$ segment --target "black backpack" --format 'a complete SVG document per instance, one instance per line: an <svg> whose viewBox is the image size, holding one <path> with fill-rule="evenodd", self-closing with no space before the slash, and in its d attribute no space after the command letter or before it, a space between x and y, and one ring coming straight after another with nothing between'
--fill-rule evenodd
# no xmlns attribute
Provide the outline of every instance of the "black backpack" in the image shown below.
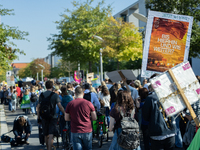
<svg viewBox="0 0 200 150"><path fill-rule="evenodd" d="M37 100L37 95L35 93L31 93L30 101L32 102L36 102Z"/></svg>
<svg viewBox="0 0 200 150"><path fill-rule="evenodd" d="M135 110L132 111L131 116L125 117L122 111L120 110L119 110L122 117L121 124L122 132L118 135L117 142L119 145L121 147L125 149L136 149L140 144L140 138L139 127L138 123L133 117Z"/></svg>
<svg viewBox="0 0 200 150"><path fill-rule="evenodd" d="M91 92L87 93L84 93L84 97L83 98L91 102Z"/></svg>
<svg viewBox="0 0 200 150"><path fill-rule="evenodd" d="M40 112L39 112L42 119L47 120L48 120L52 119L55 113L55 107L53 107L50 100L52 96L53 94L54 96L54 92L50 92L52 93L47 97L44 97L43 93L41 93L41 97L42 99L40 105Z"/></svg>

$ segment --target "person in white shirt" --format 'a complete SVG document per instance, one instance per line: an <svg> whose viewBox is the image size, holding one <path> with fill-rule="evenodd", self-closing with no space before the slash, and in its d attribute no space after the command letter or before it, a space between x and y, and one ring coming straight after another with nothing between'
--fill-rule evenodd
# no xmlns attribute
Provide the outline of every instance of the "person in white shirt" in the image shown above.
<svg viewBox="0 0 200 150"><path fill-rule="evenodd" d="M104 101L105 104L104 107L106 110L106 117L108 125L109 127L110 119L109 115L110 111L110 98L111 100L110 94L106 86L102 86L102 91L100 95L100 99L103 101Z"/></svg>
<svg viewBox="0 0 200 150"><path fill-rule="evenodd" d="M98 98L95 93L91 92L90 91L90 84L88 83L87 82L84 86L85 91L84 92L84 97L83 98L91 102L94 106L95 107L97 108L97 111L100 111L100 108L101 106L99 101Z"/></svg>

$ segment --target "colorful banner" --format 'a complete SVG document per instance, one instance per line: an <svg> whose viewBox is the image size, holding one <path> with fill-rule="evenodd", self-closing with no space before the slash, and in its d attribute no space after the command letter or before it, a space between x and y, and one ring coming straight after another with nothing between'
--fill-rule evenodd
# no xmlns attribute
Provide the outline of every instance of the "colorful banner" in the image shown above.
<svg viewBox="0 0 200 150"><path fill-rule="evenodd" d="M145 41L143 52L142 71L142 77L149 78L152 74L157 73L161 73L183 62L183 61L187 61L189 52L190 41L193 19L193 17L189 16L180 15L151 11L149 11L148 21L147 23Z"/></svg>
<svg viewBox="0 0 200 150"><path fill-rule="evenodd" d="M80 84L82 80L81 76L82 78L82 76L80 71L75 71L74 74L74 80L78 83Z"/></svg>

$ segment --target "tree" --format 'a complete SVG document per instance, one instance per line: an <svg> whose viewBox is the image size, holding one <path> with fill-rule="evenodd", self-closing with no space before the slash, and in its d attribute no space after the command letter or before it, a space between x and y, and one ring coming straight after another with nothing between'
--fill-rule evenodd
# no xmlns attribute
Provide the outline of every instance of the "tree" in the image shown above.
<svg viewBox="0 0 200 150"><path fill-rule="evenodd" d="M43 58L38 58L36 59L31 62L29 67L32 73L32 76L35 77L36 77L37 73L39 73L42 69L43 71L43 76L49 76L50 74L50 70L51 66L47 63L45 62ZM45 68L42 67L43 65L44 67Z"/></svg>
<svg viewBox="0 0 200 150"><path fill-rule="evenodd" d="M28 35L28 33L23 31L18 30L16 27L11 27L8 25L4 25L2 22L0 25L0 56L1 60L0 63L1 69L2 69L6 70L10 68L9 64L14 60L17 58L18 58L17 53L26 55L25 54L23 51L18 48L16 48L17 45L12 42L13 38L15 40L25 40L25 38L24 37ZM12 15L15 14L11 12L13 12L13 9L0 9L0 15L3 16L8 15ZM1 8L3 6L1 5L0 5Z"/></svg>
<svg viewBox="0 0 200 150"><path fill-rule="evenodd" d="M156 11L166 12L171 13L185 15L193 16L194 18L192 30L189 55L191 57L199 57L200 51L200 28L198 24L198 23L200 20L200 0L172 0L168 1L164 0L146 0L146 8L149 9Z"/></svg>
<svg viewBox="0 0 200 150"><path fill-rule="evenodd" d="M79 62L82 64L89 62L90 73L91 71L91 64L94 62L99 61L99 53L100 45L97 45L96 41L92 40L92 36L100 30L101 30L103 26L103 22L106 20L109 13L111 11L110 6L104 7L104 0L98 3L96 7L92 7L92 2L95 0L88 0L84 3L80 3L76 1L71 2L73 3L74 9L73 11L67 9L66 12L70 15L64 14L62 16L62 20L58 22L57 21L58 27L56 27L60 30L60 34L54 34L53 37L48 39L51 43L49 46L50 50L56 50L52 53L62 56L62 59L67 61L74 62Z"/></svg>
<svg viewBox="0 0 200 150"><path fill-rule="evenodd" d="M50 65L48 63L44 62L45 61L41 58L36 58L38 59L35 59L26 66L28 67L20 69L18 74L20 78L29 77L35 77L36 79L37 73L40 73L43 68L43 76L49 76L50 74ZM46 68L41 67L44 66ZM41 64L42 66L40 66Z"/></svg>
<svg viewBox="0 0 200 150"><path fill-rule="evenodd" d="M135 27L135 25L129 22L125 22L120 18L114 19L112 16L108 18L107 23L104 27L100 34L104 41L103 43L105 47L103 50L104 55L108 56L108 57L117 59L118 64L117 67L119 70L119 61L126 61L133 60L131 61L137 60L142 58L142 36L140 32L138 32L138 28Z"/></svg>

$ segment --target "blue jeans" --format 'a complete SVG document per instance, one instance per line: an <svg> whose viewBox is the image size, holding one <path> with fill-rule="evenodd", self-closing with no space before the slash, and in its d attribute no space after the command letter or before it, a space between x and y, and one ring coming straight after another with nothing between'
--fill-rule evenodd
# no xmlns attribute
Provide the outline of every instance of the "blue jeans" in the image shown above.
<svg viewBox="0 0 200 150"><path fill-rule="evenodd" d="M31 112L34 114L36 114L36 102L30 102Z"/></svg>
<svg viewBox="0 0 200 150"><path fill-rule="evenodd" d="M115 131L112 141L111 145L110 146L109 150L127 150L119 146L117 142L117 136L118 138L117 133L117 131L118 130L118 134L120 134L122 130L120 129L122 128L118 128L116 131L115 129ZM140 146L137 146L139 147L133 150L141 150Z"/></svg>
<svg viewBox="0 0 200 150"><path fill-rule="evenodd" d="M92 132L88 133L71 133L72 142L73 146L73 150L92 150Z"/></svg>
<svg viewBox="0 0 200 150"><path fill-rule="evenodd" d="M9 101L9 111L12 111L12 103L11 99L7 100Z"/></svg>
<svg viewBox="0 0 200 150"><path fill-rule="evenodd" d="M108 127L109 127L110 119L109 113L110 113L109 107L105 107L106 109L106 118Z"/></svg>
<svg viewBox="0 0 200 150"><path fill-rule="evenodd" d="M176 130L175 141L175 145L180 148L182 148L183 147L182 142L182 138L179 126L179 121L180 123L181 118L182 117L178 116L175 121L176 121Z"/></svg>

